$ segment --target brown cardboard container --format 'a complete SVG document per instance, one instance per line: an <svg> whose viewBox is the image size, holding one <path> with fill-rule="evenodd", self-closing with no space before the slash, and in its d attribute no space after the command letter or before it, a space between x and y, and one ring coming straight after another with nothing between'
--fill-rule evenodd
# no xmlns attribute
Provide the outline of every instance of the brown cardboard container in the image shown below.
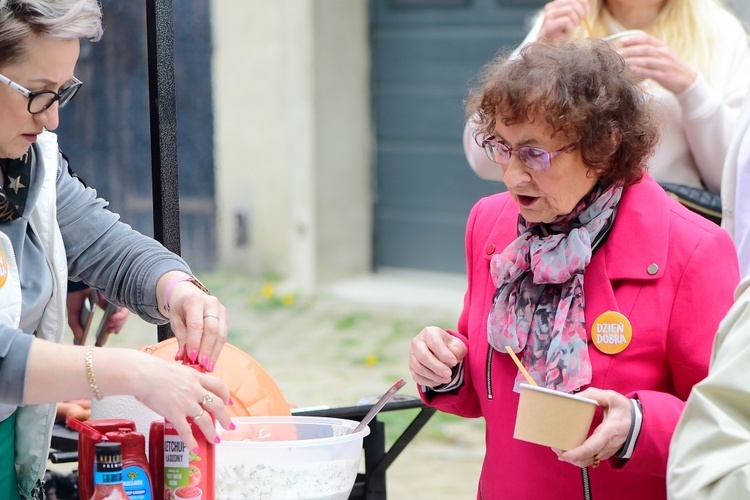
<svg viewBox="0 0 750 500"><path fill-rule="evenodd" d="M537 386L520 383L520 395L513 438L529 442L565 450L573 449L585 441L598 403L593 400Z"/></svg>

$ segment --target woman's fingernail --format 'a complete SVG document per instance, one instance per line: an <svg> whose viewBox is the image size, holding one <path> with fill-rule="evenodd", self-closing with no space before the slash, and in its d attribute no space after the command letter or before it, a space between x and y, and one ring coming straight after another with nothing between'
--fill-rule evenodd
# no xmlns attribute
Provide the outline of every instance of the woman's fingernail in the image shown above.
<svg viewBox="0 0 750 500"><path fill-rule="evenodd" d="M230 422L229 428L230 430L234 430L236 429L236 425L232 422Z"/></svg>
<svg viewBox="0 0 750 500"><path fill-rule="evenodd" d="M215 364L213 362L209 362L206 369L208 372L213 372L214 370Z"/></svg>
<svg viewBox="0 0 750 500"><path fill-rule="evenodd" d="M231 397L228 401L227 405L229 406L233 406L234 403L232 398Z"/></svg>
<svg viewBox="0 0 750 500"><path fill-rule="evenodd" d="M200 449L197 445L192 451L196 454L200 454Z"/></svg>
<svg viewBox="0 0 750 500"><path fill-rule="evenodd" d="M189 358L191 361L191 362L195 363L196 359L197 359L198 353L196 350L194 350L189 353Z"/></svg>
<svg viewBox="0 0 750 500"><path fill-rule="evenodd" d="M201 357L201 362L200 364L205 367L208 368L208 357L204 355L204 356Z"/></svg>
<svg viewBox="0 0 750 500"><path fill-rule="evenodd" d="M220 436L216 436L214 439L214 443L217 444L219 444L221 441L222 440L218 437Z"/></svg>

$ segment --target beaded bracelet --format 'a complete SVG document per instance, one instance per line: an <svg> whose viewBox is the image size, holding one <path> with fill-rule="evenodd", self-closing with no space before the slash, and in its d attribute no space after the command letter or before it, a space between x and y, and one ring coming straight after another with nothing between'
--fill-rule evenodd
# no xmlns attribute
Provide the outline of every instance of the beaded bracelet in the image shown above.
<svg viewBox="0 0 750 500"><path fill-rule="evenodd" d="M101 400L102 396L100 392L94 375L93 368L93 353L94 345L89 345L86 347L85 358L85 362L86 374L91 390L93 394L97 400Z"/></svg>

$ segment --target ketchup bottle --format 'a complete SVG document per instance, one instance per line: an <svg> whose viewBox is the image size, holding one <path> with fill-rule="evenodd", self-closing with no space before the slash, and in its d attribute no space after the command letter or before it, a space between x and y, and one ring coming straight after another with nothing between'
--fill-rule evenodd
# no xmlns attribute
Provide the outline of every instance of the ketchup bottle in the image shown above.
<svg viewBox="0 0 750 500"><path fill-rule="evenodd" d="M122 472L124 489L130 500L154 500L153 487L149 465L145 453L145 436L141 433L132 431L126 427L115 432L109 432L105 434L108 441L121 443L122 449Z"/></svg>
<svg viewBox="0 0 750 500"><path fill-rule="evenodd" d="M171 423L165 420L164 425L164 500L170 500L188 498L201 498L201 500L215 500L215 451L214 444L206 439L196 422L191 422L191 430L198 443L197 450L189 450ZM201 418L210 418L213 424L214 418L208 411L203 411ZM201 365L182 363L197 370L205 371Z"/></svg>
<svg viewBox="0 0 750 500"><path fill-rule="evenodd" d="M164 500L164 420L156 420L151 422L149 433L149 449L148 456L154 494L154 500Z"/></svg>
<svg viewBox="0 0 750 500"><path fill-rule="evenodd" d="M95 445L95 454L96 458L94 470L94 490L89 500L128 500L128 497L123 486L122 473L122 451L120 443L106 442L100 442Z"/></svg>
<svg viewBox="0 0 750 500"><path fill-rule="evenodd" d="M89 420L84 423L70 417L66 421L66 425L79 432L78 443L78 462L79 468L78 485L80 498L87 499L93 494L94 483L95 444L105 439L105 433L120 429L127 428L135 431L136 427L134 420L120 418Z"/></svg>

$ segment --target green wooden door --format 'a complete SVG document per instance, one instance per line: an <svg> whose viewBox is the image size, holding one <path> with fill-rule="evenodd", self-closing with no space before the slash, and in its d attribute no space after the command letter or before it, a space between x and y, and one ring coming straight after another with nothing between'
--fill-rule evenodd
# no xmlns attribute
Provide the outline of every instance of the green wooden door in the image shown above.
<svg viewBox="0 0 750 500"><path fill-rule="evenodd" d="M371 18L373 106L376 142L374 229L374 269L402 268L457 273L465 272L464 245L464 228L470 208L481 197L504 189L502 184L480 180L467 165L462 148L464 113L462 103L470 83L481 67L493 57L498 50L515 47L523 40L531 18L545 2L537 0L371 0Z"/></svg>

